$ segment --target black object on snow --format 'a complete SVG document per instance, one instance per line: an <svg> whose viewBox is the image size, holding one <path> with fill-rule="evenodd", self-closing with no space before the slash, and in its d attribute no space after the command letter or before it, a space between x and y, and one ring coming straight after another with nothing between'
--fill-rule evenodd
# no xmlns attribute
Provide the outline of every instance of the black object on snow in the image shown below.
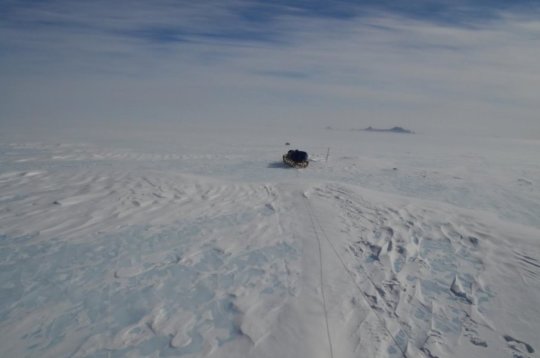
<svg viewBox="0 0 540 358"><path fill-rule="evenodd" d="M306 152L298 150L290 150L287 152L288 153L283 155L283 161L286 165L297 168L303 168L307 167L309 162L308 159L308 155Z"/></svg>

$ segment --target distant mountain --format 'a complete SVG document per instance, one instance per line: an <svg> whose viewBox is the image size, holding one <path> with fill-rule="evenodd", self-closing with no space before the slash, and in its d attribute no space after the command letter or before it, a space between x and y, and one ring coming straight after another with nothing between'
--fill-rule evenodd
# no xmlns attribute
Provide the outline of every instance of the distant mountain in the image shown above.
<svg viewBox="0 0 540 358"><path fill-rule="evenodd" d="M389 132L394 133L409 134L413 134L414 132L410 130L405 129L401 127L396 126L389 129L380 129L369 126L369 127L366 128L362 130L364 131L375 132Z"/></svg>

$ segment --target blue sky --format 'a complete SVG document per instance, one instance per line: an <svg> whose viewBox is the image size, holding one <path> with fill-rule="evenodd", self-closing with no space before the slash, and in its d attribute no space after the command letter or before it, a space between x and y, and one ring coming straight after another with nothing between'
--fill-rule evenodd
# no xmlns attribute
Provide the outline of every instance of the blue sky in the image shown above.
<svg viewBox="0 0 540 358"><path fill-rule="evenodd" d="M527 0L515 1L426 1L271 1L82 1L48 0L0 1L0 126L41 124L45 125L126 123L254 123L289 123L342 128L401 125L417 130L489 131L497 134L510 132L514 135L540 137L540 102L537 90L540 86L540 2Z"/></svg>

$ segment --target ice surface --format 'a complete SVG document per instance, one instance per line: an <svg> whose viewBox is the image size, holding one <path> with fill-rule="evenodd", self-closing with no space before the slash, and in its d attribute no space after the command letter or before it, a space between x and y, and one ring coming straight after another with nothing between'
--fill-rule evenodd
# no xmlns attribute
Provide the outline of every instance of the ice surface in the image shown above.
<svg viewBox="0 0 540 358"><path fill-rule="evenodd" d="M154 356L189 357L466 357L537 357L536 339L540 328L537 301L540 296L540 164L537 159L540 143L505 139L439 138L426 135L398 136L316 130L298 136L266 131L264 135L239 130L232 133L186 132L171 140L166 136L141 142L124 138L121 142L97 140L81 143L60 139L56 141L0 141L0 355L4 357L75 357ZM288 169L275 164L286 150L285 141L308 151L313 161L306 170Z"/></svg>

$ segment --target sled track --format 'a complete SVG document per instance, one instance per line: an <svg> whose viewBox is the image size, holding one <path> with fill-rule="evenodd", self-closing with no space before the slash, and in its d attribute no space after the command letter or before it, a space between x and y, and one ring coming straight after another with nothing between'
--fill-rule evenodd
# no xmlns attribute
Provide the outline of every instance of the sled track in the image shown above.
<svg viewBox="0 0 540 358"><path fill-rule="evenodd" d="M309 202L306 197L307 208L311 223L312 228L317 240L319 254L320 280L320 284L323 304L323 308L325 316L325 322L330 351L330 357L334 358L333 352L333 348L330 331L328 319L327 303L324 286L323 271L322 251L321 244L321 240L315 225L314 215L311 209Z"/></svg>
<svg viewBox="0 0 540 358"><path fill-rule="evenodd" d="M357 284L353 274L349 269L337 251L318 220L311 204L308 198L304 196L307 210L310 217L311 223L317 239L319 248L321 275L321 289L323 301L328 337L330 344L332 358L333 358L331 339L329 328L325 294L323 282L322 260L321 241L317 231L315 222L317 222L320 231L330 246L346 272L360 293L367 306L375 315L380 322L385 331L399 350L403 358L408 358L406 352L399 344L394 336L388 328L384 320L371 306L367 298L361 288ZM366 278L375 289L377 293L376 287L372 280L367 275Z"/></svg>

